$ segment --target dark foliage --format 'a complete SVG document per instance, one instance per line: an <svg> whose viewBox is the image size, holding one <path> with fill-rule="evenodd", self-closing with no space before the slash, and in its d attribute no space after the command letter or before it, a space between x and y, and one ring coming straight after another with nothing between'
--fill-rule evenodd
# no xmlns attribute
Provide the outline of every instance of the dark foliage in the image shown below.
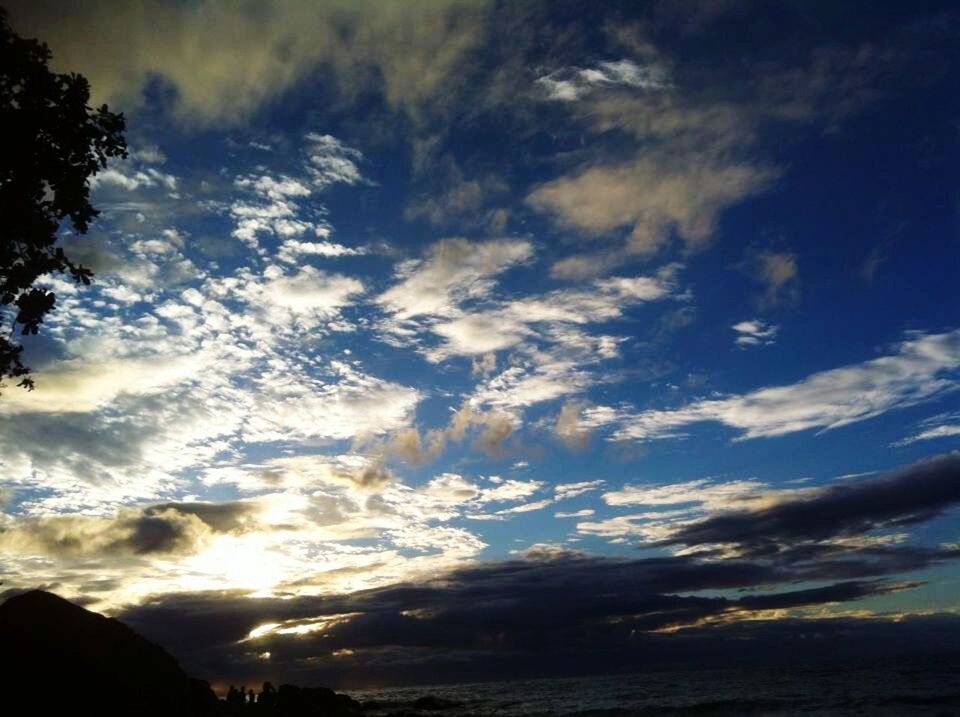
<svg viewBox="0 0 960 717"><path fill-rule="evenodd" d="M22 361L23 347L12 338L18 329L21 335L36 334L46 314L55 307L55 293L33 286L37 279L47 273L68 273L77 283L90 284L92 271L70 260L56 244L60 224L68 218L75 232L83 235L98 212L89 202L89 178L105 166L110 157L127 157L124 116L103 106L95 109L88 106L90 91L88 80L76 73L59 74L49 71L50 50L43 42L19 37L9 26L5 11L0 7L0 127L4 128L0 159L0 312L0 378L20 378L19 386L33 388L28 368Z"/></svg>

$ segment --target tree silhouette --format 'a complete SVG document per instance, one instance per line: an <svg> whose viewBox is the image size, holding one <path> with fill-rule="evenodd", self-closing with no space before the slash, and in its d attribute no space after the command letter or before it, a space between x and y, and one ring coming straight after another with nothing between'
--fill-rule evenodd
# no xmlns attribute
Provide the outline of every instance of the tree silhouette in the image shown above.
<svg viewBox="0 0 960 717"><path fill-rule="evenodd" d="M92 271L70 260L56 243L61 223L68 217L75 232L82 235L99 212L89 203L89 177L105 167L109 157L127 157L123 113L111 113L106 105L94 109L88 106L90 94L88 81L78 73L58 74L47 69L51 54L45 43L17 36L8 25L6 10L0 8L0 153L0 382L5 378L21 378L19 385L33 389L29 368L22 361L23 346L14 341L18 327L20 335L36 334L46 314L55 307L55 293L32 286L39 277L49 273L69 273L77 283L90 284Z"/></svg>

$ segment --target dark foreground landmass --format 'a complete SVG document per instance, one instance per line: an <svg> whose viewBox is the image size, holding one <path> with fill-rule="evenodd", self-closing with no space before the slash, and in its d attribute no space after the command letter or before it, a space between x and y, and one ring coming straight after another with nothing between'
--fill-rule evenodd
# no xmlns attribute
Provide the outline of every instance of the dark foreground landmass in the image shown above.
<svg viewBox="0 0 960 717"><path fill-rule="evenodd" d="M33 591L12 597L0 606L0 648L3 654L3 702L1 712L6 715L142 715L147 717L261 715L268 717L345 717L362 714L361 703L330 689L264 685L259 700L249 701L252 693L242 696L235 689L225 701L219 700L207 682L189 677L170 654L118 621L87 610L47 592Z"/></svg>

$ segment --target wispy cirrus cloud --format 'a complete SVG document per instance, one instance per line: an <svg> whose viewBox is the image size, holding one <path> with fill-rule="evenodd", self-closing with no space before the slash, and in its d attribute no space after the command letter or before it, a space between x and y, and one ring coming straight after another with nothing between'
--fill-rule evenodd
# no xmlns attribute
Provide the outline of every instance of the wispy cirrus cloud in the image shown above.
<svg viewBox="0 0 960 717"><path fill-rule="evenodd" d="M578 101L595 90L620 87L633 88L649 91L662 90L670 87L670 79L668 71L661 65L654 63L639 64L629 59L601 62L590 68L579 68L575 67L561 68L539 78L535 81L545 90L548 99L558 101Z"/></svg>
<svg viewBox="0 0 960 717"><path fill-rule="evenodd" d="M794 384L759 389L739 396L701 400L677 409L652 410L636 413L614 411L594 414L596 420L619 424L614 434L615 439L654 440L680 435L685 427L704 422L720 423L738 431L742 439L778 436L813 428L829 430L871 418L893 410L914 405L959 388L957 372L960 367L960 330L945 333L916 335L899 343L891 354L861 363L816 373Z"/></svg>
<svg viewBox="0 0 960 717"><path fill-rule="evenodd" d="M960 436L960 414L947 412L932 416L920 422L917 432L894 443L893 445L899 447L910 445L919 442Z"/></svg>

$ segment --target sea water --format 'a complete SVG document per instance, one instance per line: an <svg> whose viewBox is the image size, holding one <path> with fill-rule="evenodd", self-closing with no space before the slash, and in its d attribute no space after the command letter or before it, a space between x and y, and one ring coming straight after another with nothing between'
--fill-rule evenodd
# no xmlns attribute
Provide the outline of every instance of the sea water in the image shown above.
<svg viewBox="0 0 960 717"><path fill-rule="evenodd" d="M820 715L827 717L960 717L960 657L935 660L910 661L864 666L734 668L696 671L667 671L598 677L525 680L351 691L351 696L368 704L367 717L394 715L431 715L449 717L483 716L524 717L532 715L564 715L624 717L635 715L644 717L694 715L723 717L740 715L786 717ZM417 708L414 701L427 695L454 704L441 710Z"/></svg>

